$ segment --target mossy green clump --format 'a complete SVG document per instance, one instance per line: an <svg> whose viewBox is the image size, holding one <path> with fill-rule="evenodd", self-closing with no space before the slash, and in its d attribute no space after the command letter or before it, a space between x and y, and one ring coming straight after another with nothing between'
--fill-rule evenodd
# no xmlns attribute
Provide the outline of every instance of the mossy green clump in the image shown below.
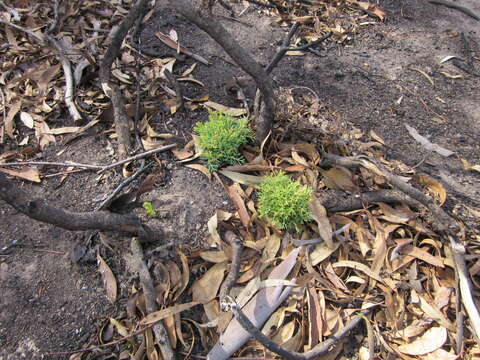
<svg viewBox="0 0 480 360"><path fill-rule="evenodd" d="M148 216L152 217L156 217L157 215L157 214L154 208L152 203L150 202L143 202L143 207L145 210Z"/></svg>
<svg viewBox="0 0 480 360"><path fill-rule="evenodd" d="M312 189L302 185L297 181L292 180L282 172L268 176L259 188L259 204L258 209L260 216L268 218L273 224L281 229L291 229L306 222L310 221L312 217L309 205L311 199Z"/></svg>
<svg viewBox="0 0 480 360"><path fill-rule="evenodd" d="M199 144L202 151L201 159L206 160L206 165L209 171L214 172L223 165L227 164L229 165L240 164L244 162L244 157L239 153L239 148L254 138L253 134L248 127L248 118L242 118L238 119L220 112L210 111L209 121L197 124L194 129L199 135Z"/></svg>

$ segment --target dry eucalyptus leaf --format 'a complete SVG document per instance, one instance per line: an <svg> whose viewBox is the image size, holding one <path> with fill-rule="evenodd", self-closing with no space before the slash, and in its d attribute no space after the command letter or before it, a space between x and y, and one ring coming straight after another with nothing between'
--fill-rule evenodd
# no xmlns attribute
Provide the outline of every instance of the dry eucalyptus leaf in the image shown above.
<svg viewBox="0 0 480 360"><path fill-rule="evenodd" d="M447 329L440 327L433 327L428 330L420 337L411 343L401 345L396 349L404 354L413 355L423 355L434 351L442 347L447 339Z"/></svg>
<svg viewBox="0 0 480 360"><path fill-rule="evenodd" d="M39 183L41 181L38 170L28 167L24 169L20 170L15 170L3 168L0 167L0 171L9 174L9 175L17 177L28 180L30 181Z"/></svg>
<svg viewBox="0 0 480 360"><path fill-rule="evenodd" d="M201 303L193 301L192 302L181 304L177 304L173 306L151 313L146 316L141 320L140 319L139 325L146 325L151 324L157 322L191 308Z"/></svg>
<svg viewBox="0 0 480 360"><path fill-rule="evenodd" d="M333 249L335 246L333 242L333 234L331 226L329 220L327 216L327 212L325 208L317 198L313 194L310 204L309 204L313 219L317 222L319 234L323 241L327 244L328 248Z"/></svg>
<svg viewBox="0 0 480 360"><path fill-rule="evenodd" d="M199 302L205 304L211 301L216 297L221 284L223 282L224 276L228 266L227 261L222 263L218 263L214 265L199 279L193 284L192 289L192 297L193 301Z"/></svg>
<svg viewBox="0 0 480 360"><path fill-rule="evenodd" d="M107 264L101 256L97 253L97 258L99 269L106 291L108 300L109 299L113 304L116 300L117 296L117 286L116 279L113 273Z"/></svg>

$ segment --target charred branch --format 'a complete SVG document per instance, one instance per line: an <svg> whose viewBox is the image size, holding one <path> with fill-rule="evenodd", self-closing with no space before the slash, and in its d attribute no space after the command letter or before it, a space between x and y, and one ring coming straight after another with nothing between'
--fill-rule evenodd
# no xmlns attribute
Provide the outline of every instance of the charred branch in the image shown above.
<svg viewBox="0 0 480 360"><path fill-rule="evenodd" d="M238 65L243 70L253 78L262 95L264 102L263 109L256 119L256 136L258 142L262 142L268 134L273 124L275 110L275 106L273 88L271 81L267 74L260 64L254 60L250 54L242 47L238 43L222 25L211 16L203 13L193 8L191 4L186 0L169 0L172 7L186 18L197 26L215 40Z"/></svg>
<svg viewBox="0 0 480 360"><path fill-rule="evenodd" d="M89 230L116 231L130 233L149 241L155 241L160 240L160 233L150 229L140 221L140 219L132 215L124 215L101 211L95 212L84 212L86 213L73 212L51 205L45 199L34 199L28 194L6 178L4 174L0 173L0 198L20 212L35 220L51 224L67 230Z"/></svg>

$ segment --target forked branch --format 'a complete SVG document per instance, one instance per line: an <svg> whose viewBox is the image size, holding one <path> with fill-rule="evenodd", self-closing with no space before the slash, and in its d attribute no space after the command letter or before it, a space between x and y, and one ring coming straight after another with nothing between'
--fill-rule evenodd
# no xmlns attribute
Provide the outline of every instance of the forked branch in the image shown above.
<svg viewBox="0 0 480 360"><path fill-rule="evenodd" d="M256 120L256 133L257 141L261 142L265 139L271 128L274 119L275 105L273 87L270 79L266 72L259 63L255 61L251 55L242 47L222 25L211 16L193 8L191 4L186 0L169 0L170 5L183 16L204 31L220 45L225 51L238 65L243 70L253 78L263 97L264 107Z"/></svg>

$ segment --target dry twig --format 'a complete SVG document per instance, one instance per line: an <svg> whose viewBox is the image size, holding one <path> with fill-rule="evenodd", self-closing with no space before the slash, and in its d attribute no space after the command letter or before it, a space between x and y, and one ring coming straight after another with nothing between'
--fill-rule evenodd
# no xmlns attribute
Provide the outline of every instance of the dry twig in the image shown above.
<svg viewBox="0 0 480 360"><path fill-rule="evenodd" d="M66 57L65 52L61 45L55 40L51 37L47 36L49 42L57 51L59 58L61 64L64 72L65 80L65 94L64 99L70 114L75 124L80 124L83 120L82 116L78 110L73 99L74 99L74 82L71 64L68 58Z"/></svg>
<svg viewBox="0 0 480 360"><path fill-rule="evenodd" d="M176 144L170 144L164 146L141 153L116 162L108 165L104 165L84 164L73 162L51 162L41 161L19 162L0 163L0 167L23 166L37 165L38 166L53 166L76 167L95 170L98 170L98 173L102 173L117 166L125 164L136 160L141 159L153 154L169 150L176 146Z"/></svg>
<svg viewBox="0 0 480 360"><path fill-rule="evenodd" d="M270 79L259 63L255 61L249 53L242 47L238 43L222 25L210 16L202 13L194 8L187 0L169 0L171 6L187 19L204 31L217 42L238 65L254 79L262 94L264 105L262 112L256 117L256 138L258 142L262 142L266 137L270 130L274 120L275 106L273 87Z"/></svg>
<svg viewBox="0 0 480 360"><path fill-rule="evenodd" d="M432 227L438 231L440 235L447 239L450 245L456 270L458 274L460 287L460 294L467 313L477 341L480 337L480 314L473 299L472 292L472 287L465 261L465 247L460 242L456 240L456 235L460 230L458 224L438 205L430 197L398 177L388 171L381 165L370 160L363 156L347 158L325 153L324 152L321 165L332 164L349 167L356 167L361 166L386 179L392 185L411 198L417 201L427 208L434 217Z"/></svg>
<svg viewBox="0 0 480 360"><path fill-rule="evenodd" d="M350 320L343 328L338 331L327 340L317 345L312 349L304 353L300 353L288 350L275 343L262 333L262 331L256 328L240 309L236 303L230 298L230 303L229 305L236 319L239 323L254 339L258 341L268 349L283 358L289 360L309 360L317 358L328 353L331 347L343 338L363 320L377 305L375 305L361 312Z"/></svg>
<svg viewBox="0 0 480 360"><path fill-rule="evenodd" d="M154 284L144 259L144 254L140 242L136 237L131 240L131 248L136 264L145 299L145 303L147 314L157 311L158 309L155 299L156 298ZM171 346L167 332L162 322L158 321L152 326L164 360L171 360L175 359L175 356Z"/></svg>
<svg viewBox="0 0 480 360"><path fill-rule="evenodd" d="M226 231L225 238L231 246L232 252L232 260L229 272L222 285L219 293L220 305L223 310L227 307L226 299L231 289L237 281L239 274L241 262L241 258L243 249L243 245L241 239L237 235L230 231Z"/></svg>
<svg viewBox="0 0 480 360"><path fill-rule="evenodd" d="M120 51L124 39L128 32L133 26L135 22L146 13L147 5L147 0L139 0L130 10L127 16L121 23L116 31L100 65L100 79L102 84L102 88L105 94L111 99L114 112L115 127L119 143L119 152L122 157L126 157L131 147L129 121L124 102L121 93L120 88L115 84L110 81L110 71L113 63Z"/></svg>
<svg viewBox="0 0 480 360"><path fill-rule="evenodd" d="M153 231L145 225L135 216L130 216L101 211L97 212L78 213L69 211L49 204L45 199L32 199L31 196L8 180L4 174L0 172L0 198L4 200L18 211L33 219L47 223L52 224L67 230L90 230L117 231L130 233L138 236L146 240L160 240L161 236L157 231Z"/></svg>

